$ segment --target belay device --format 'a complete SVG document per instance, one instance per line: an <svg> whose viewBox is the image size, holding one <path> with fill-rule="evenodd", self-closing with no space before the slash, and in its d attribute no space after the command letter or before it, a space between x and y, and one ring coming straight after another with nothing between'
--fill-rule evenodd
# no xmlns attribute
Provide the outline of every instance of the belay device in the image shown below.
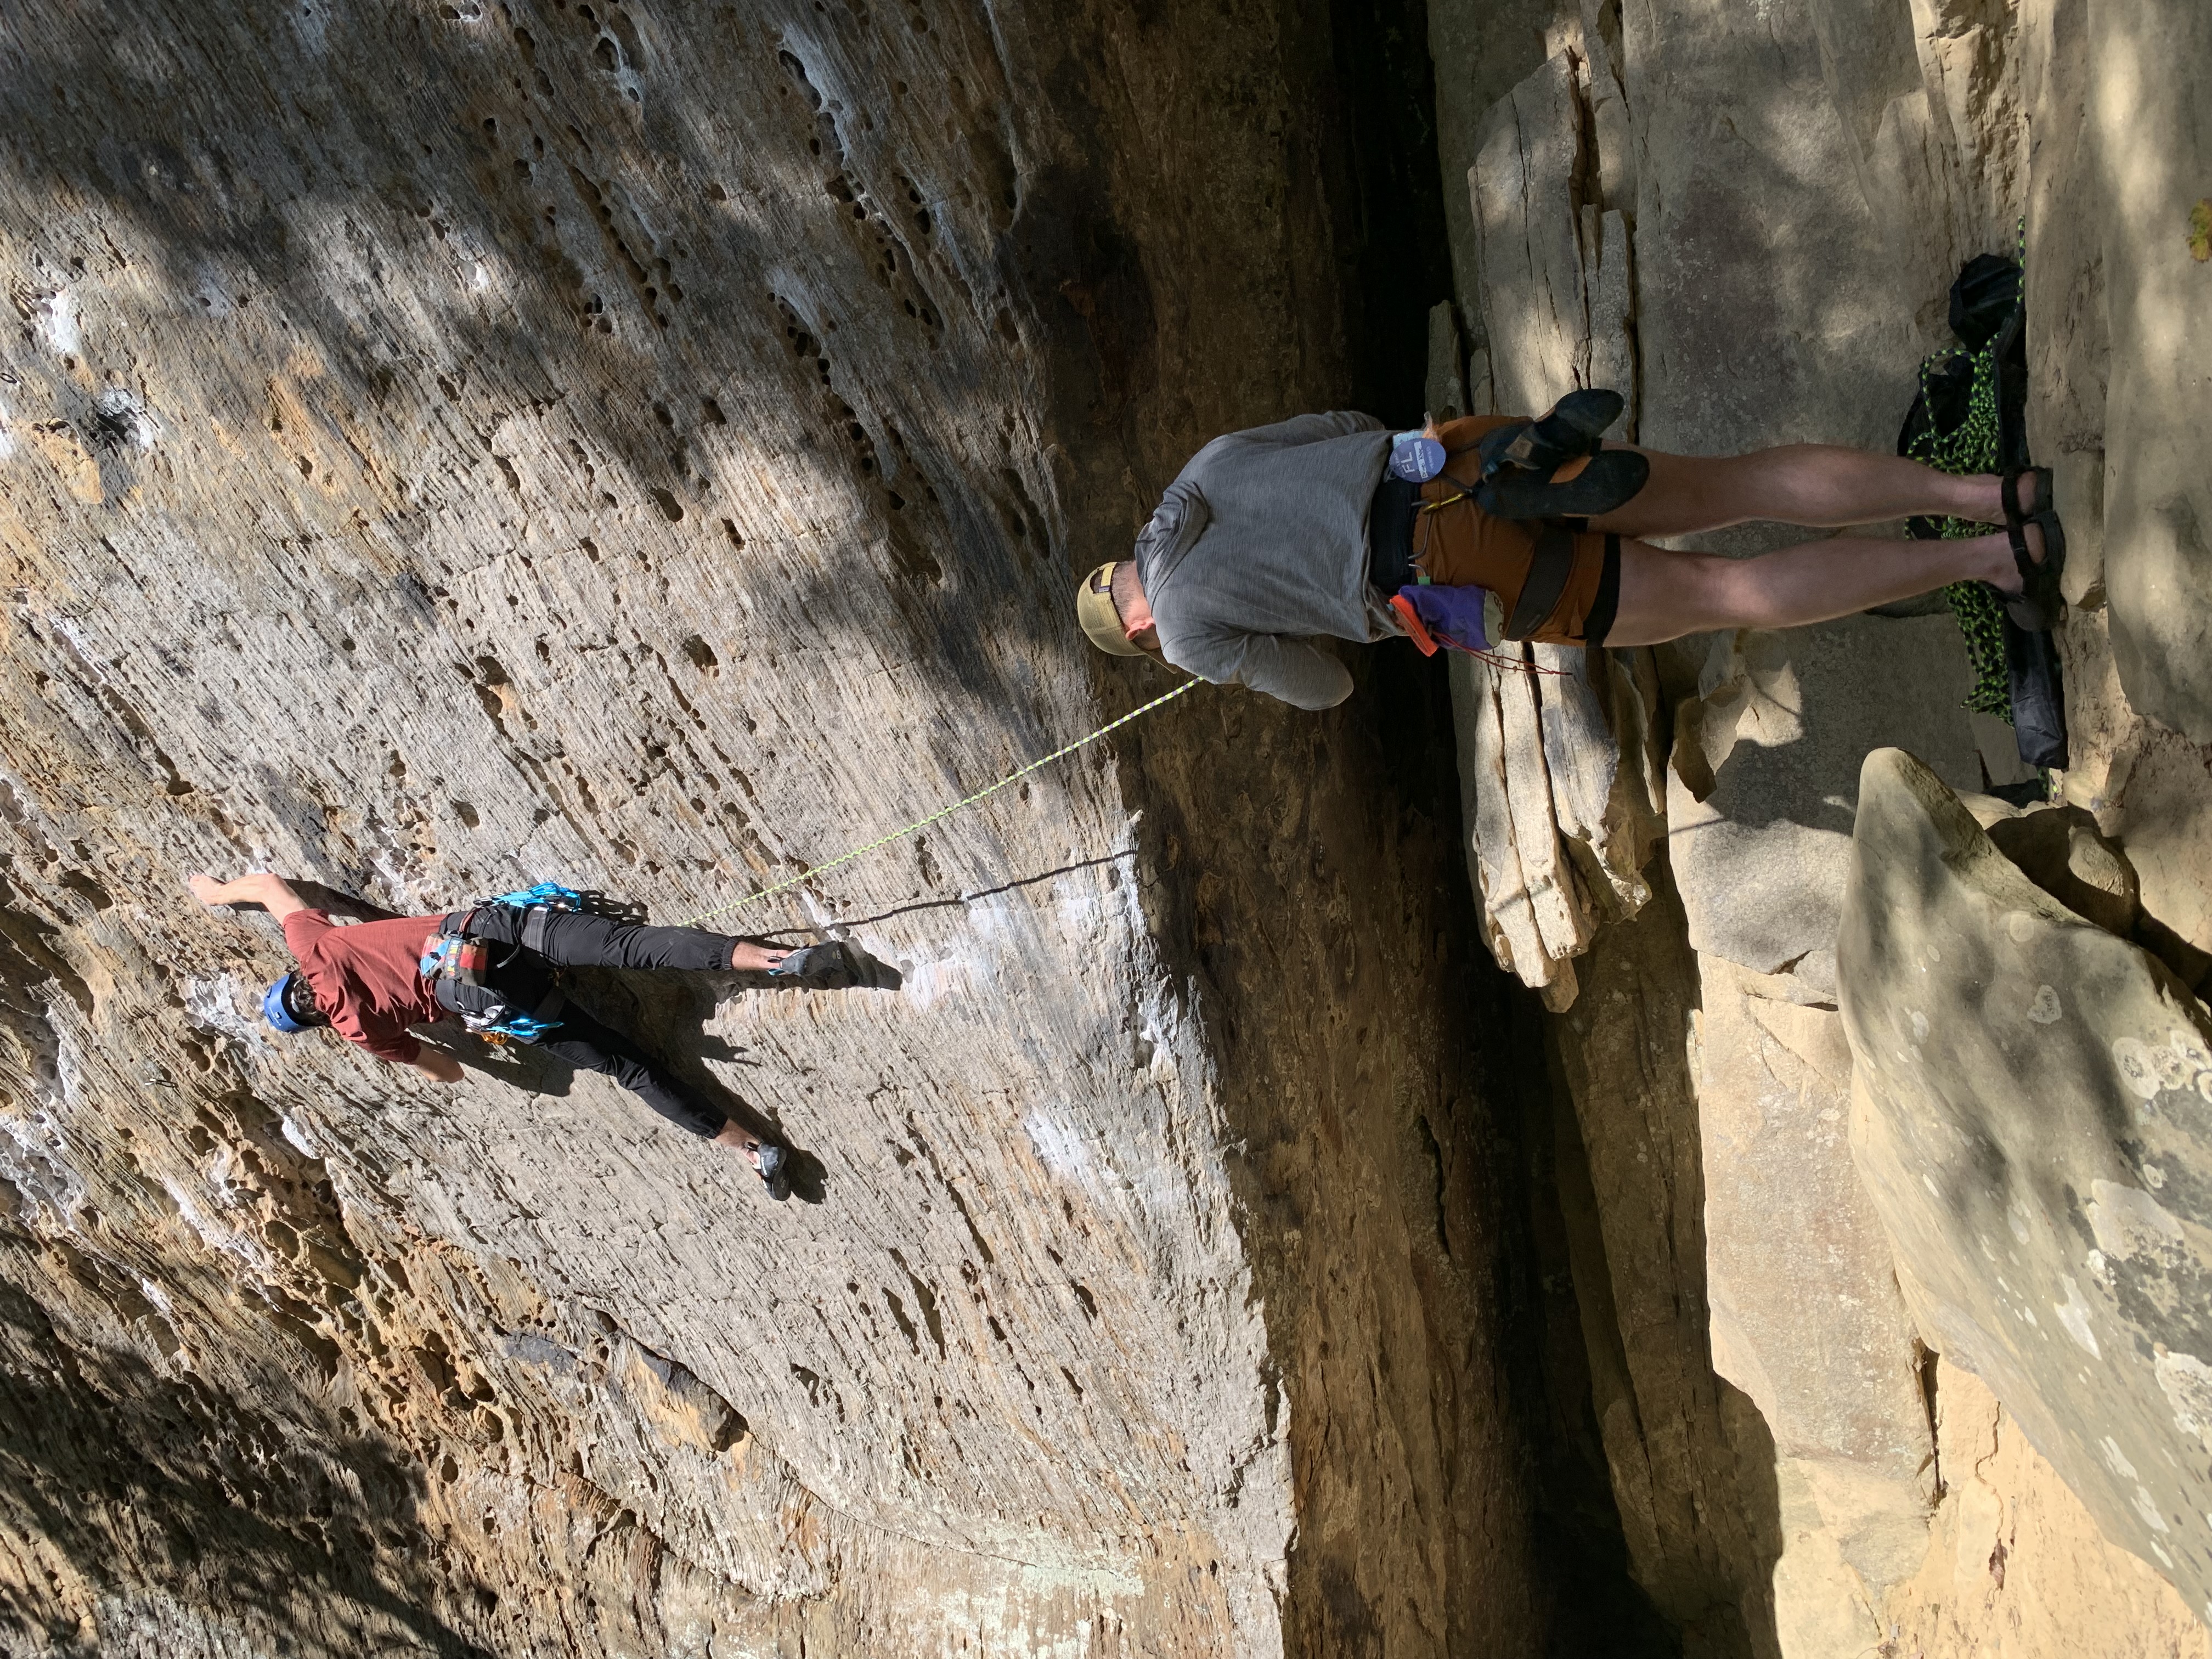
<svg viewBox="0 0 2212 1659"><path fill-rule="evenodd" d="M583 892L555 884L544 884L481 901L448 919L447 932L419 962L420 973L436 986L439 1002L460 1015L466 1028L494 1042L511 1040L534 1044L557 1027L567 1000L556 970L550 993L532 1008L520 1008L504 1000L488 981L490 972L503 963L495 943L469 935L466 924L477 909L495 903L526 911L519 948L542 953L550 917L556 913L585 913L629 917L634 912L596 892Z"/></svg>

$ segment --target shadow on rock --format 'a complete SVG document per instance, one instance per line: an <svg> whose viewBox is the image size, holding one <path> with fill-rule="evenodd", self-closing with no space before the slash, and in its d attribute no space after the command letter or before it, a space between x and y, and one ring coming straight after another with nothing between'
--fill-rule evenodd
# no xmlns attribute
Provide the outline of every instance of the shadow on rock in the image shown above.
<svg viewBox="0 0 2212 1659"><path fill-rule="evenodd" d="M826 1200L826 1171L821 1161L793 1144L784 1127L778 1103L794 1085L781 1079L764 1082L759 1102L732 1089L708 1062L765 1075L769 1063L748 1048L707 1028L721 1004L735 993L868 989L896 990L903 981L899 971L849 941L834 940L805 948L798 971L679 975L594 969L569 969L568 983L579 1006L630 1036L685 1089L750 1133L787 1148L792 1193L803 1201L817 1205ZM556 1097L568 1094L574 1071L550 1055L511 1044L499 1059L488 1058L482 1045L470 1044L478 1053L461 1055L464 1064L516 1086Z"/></svg>

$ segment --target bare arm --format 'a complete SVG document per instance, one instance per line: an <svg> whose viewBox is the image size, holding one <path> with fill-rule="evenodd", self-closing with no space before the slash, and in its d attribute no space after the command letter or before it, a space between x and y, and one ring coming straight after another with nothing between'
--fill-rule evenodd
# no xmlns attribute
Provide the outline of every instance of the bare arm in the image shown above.
<svg viewBox="0 0 2212 1659"><path fill-rule="evenodd" d="M210 907L250 903L259 904L278 921L291 914L310 908L283 878L268 872L253 872L228 882L220 881L199 872L188 877L188 884L196 897Z"/></svg>

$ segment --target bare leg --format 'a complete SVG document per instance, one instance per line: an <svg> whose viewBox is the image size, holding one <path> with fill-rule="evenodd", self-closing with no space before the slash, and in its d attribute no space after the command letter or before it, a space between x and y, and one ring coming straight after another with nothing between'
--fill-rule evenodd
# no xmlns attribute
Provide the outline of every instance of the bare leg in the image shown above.
<svg viewBox="0 0 2212 1659"><path fill-rule="evenodd" d="M1970 539L1916 541L1829 538L1744 560L1657 549L1638 540L1622 540L1619 608L1604 643L1621 647L1655 644L1698 632L1728 628L1779 629L1827 620L1917 595L1960 580L1981 580L2016 595L2021 586L2006 537L1999 533ZM2041 532L2031 523L2027 533L2032 556L2043 557Z"/></svg>
<svg viewBox="0 0 2212 1659"><path fill-rule="evenodd" d="M1590 520L1593 530L1645 538L1692 534L1754 520L1823 528L1868 524L1913 515L1950 516L1994 525L2003 521L1996 476L1953 477L1905 458L1832 446L1799 444L1761 450L1735 457L1685 457L1643 449L1652 466L1649 480L1633 498L1613 512Z"/></svg>

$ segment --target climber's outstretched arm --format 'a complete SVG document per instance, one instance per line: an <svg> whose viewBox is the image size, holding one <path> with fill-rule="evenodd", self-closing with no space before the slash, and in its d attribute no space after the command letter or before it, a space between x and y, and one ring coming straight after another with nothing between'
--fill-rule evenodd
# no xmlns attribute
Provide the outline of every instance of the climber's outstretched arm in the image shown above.
<svg viewBox="0 0 2212 1659"><path fill-rule="evenodd" d="M279 877L265 872L248 874L226 883L203 873L194 873L187 878L191 891L204 904L212 907L257 902L280 921L287 915L311 908Z"/></svg>

